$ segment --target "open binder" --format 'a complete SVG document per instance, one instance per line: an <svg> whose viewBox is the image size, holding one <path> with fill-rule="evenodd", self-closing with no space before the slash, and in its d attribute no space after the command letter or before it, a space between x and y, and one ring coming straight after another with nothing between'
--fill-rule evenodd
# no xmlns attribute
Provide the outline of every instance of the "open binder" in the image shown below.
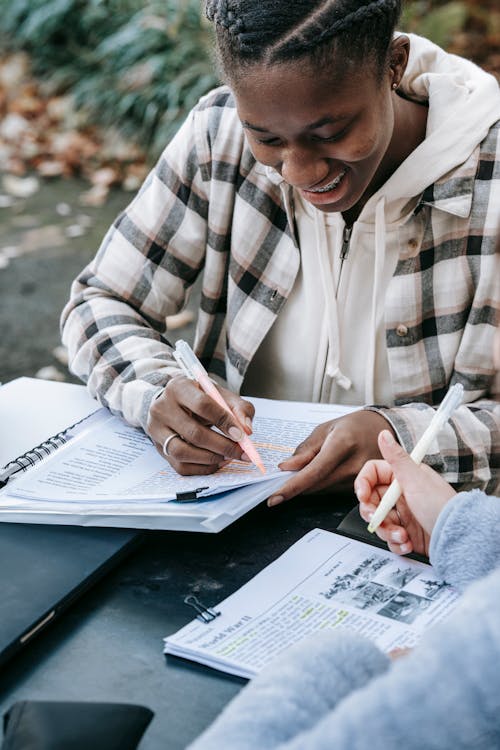
<svg viewBox="0 0 500 750"><path fill-rule="evenodd" d="M214 532L221 530L276 491L286 480L288 474L276 468L312 430L317 424L350 411L348 407L252 399L256 409L253 437L266 464L268 474L264 476L250 464L235 461L213 475L184 477L178 475L158 452L145 434L104 409L94 411L11 461L4 475L14 472L0 493L0 521L84 525Z"/></svg>

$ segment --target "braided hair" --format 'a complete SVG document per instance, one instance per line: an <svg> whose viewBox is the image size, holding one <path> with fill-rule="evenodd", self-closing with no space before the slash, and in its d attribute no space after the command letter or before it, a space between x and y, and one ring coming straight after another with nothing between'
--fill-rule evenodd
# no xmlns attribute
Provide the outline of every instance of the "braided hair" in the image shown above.
<svg viewBox="0 0 500 750"><path fill-rule="evenodd" d="M206 14L215 27L219 62L226 77L233 79L239 70L257 63L271 64L306 59L312 63L321 66L331 64L334 52L336 64L342 59L345 67L358 63L375 63L377 71L381 74L386 64L391 40L401 12L401 0L263 0L206 0Z"/></svg>

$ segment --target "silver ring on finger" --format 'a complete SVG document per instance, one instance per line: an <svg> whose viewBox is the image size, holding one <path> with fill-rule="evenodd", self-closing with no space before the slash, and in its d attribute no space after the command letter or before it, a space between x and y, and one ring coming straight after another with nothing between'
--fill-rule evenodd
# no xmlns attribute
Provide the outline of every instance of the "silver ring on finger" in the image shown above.
<svg viewBox="0 0 500 750"><path fill-rule="evenodd" d="M170 443L174 438L179 438L181 441L182 439L179 434L174 432L167 437L163 443L162 449L165 456L169 457L168 447Z"/></svg>

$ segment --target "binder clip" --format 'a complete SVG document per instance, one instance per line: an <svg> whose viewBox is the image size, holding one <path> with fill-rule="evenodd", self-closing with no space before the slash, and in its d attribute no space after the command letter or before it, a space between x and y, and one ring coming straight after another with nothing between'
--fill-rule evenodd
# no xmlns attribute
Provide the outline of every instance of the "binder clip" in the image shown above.
<svg viewBox="0 0 500 750"><path fill-rule="evenodd" d="M209 623L222 613L213 609L202 604L197 597L191 594L184 598L184 603L193 608L198 612L197 617L198 620L205 623Z"/></svg>
<svg viewBox="0 0 500 750"><path fill-rule="evenodd" d="M205 490L210 489L207 485L206 487L200 487L193 490L181 492L176 492L176 500L180 502L192 502L198 500L198 494Z"/></svg>

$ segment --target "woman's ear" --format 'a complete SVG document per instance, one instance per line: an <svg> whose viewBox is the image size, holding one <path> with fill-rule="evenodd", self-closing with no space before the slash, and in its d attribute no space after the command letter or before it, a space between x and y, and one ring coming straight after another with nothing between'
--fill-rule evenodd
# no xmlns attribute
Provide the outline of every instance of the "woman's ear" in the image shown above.
<svg viewBox="0 0 500 750"><path fill-rule="evenodd" d="M408 63L410 48L410 40L408 36L402 34L392 40L389 53L389 82L391 88L396 89L400 84Z"/></svg>

